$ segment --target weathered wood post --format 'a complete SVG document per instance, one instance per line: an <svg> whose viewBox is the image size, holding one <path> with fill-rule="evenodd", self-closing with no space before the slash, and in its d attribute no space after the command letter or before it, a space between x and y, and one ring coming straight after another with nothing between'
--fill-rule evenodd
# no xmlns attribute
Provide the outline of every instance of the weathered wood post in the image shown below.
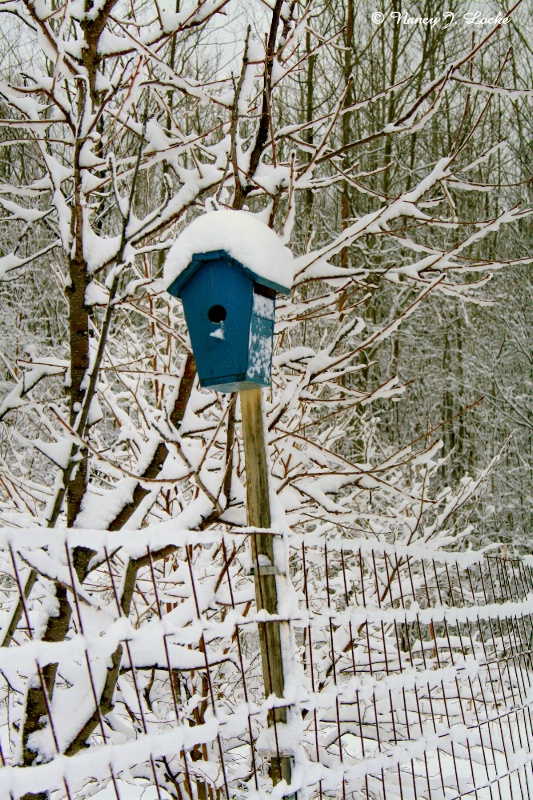
<svg viewBox="0 0 533 800"><path fill-rule="evenodd" d="M261 388L240 391L240 398L247 485L247 516L249 527L271 528L268 458L265 440ZM278 614L277 572L273 536L267 533L252 535L252 552L257 610L265 610L270 614ZM285 682L281 630L282 623L278 621L269 621L259 624L259 629L265 697L273 694L281 700L284 696ZM291 760L281 747L271 760L271 775L274 785L284 778L289 785L291 780ZM283 706L272 709L268 722L274 727L274 735L277 742L276 724L287 722L287 707Z"/></svg>

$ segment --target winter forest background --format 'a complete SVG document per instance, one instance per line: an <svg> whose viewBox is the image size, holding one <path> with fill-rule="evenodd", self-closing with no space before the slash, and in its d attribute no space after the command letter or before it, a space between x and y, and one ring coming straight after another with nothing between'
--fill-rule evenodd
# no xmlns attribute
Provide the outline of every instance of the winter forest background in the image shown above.
<svg viewBox="0 0 533 800"><path fill-rule="evenodd" d="M531 412L533 284L531 280L532 7L528 0L507 7L450 0L445 12L429 2L385 3L381 25L366 0L56 0L3 0L0 4L0 320L0 486L2 645L16 655L2 665L2 762L18 775L106 743L140 740L170 725L150 694L194 717L196 726L209 725L207 673L188 661L191 673L173 684L174 663L148 659L151 643L95 655L89 683L57 648L85 635L103 636L122 614L133 631L190 603L193 561L207 582L190 619L184 609L180 626L211 612L228 566L221 534L246 527L245 477L238 398L199 388L180 302L165 293L164 258L179 232L197 215L220 208L248 210L274 229L296 257L292 296L278 299L272 388L265 392L274 530L318 542L332 537L384 547L421 547L431 554L490 550L506 555L530 555L533 433ZM191 744L191 776L154 757L127 769L171 797L206 797L224 791L219 773L193 771L215 757ZM14 777L7 796L46 797L46 788L69 793L68 785ZM83 779L93 793L117 777L98 775L93 762ZM180 530L198 537L178 559ZM509 15L505 25L478 21L500 11ZM65 550L64 530L86 530ZM354 797L397 796L378 788ZM409 23L409 17L438 18L434 25Z"/></svg>

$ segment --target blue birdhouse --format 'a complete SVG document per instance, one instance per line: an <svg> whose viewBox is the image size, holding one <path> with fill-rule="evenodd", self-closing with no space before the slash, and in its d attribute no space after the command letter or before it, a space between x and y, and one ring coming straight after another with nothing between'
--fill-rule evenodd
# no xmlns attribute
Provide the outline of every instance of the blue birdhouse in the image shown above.
<svg viewBox="0 0 533 800"><path fill-rule="evenodd" d="M193 254L188 266L168 285L168 292L182 301L201 386L228 393L245 389L270 385L275 313L276 291L288 293L288 287L260 274L231 256L224 250ZM220 217L225 212L216 212L205 217Z"/></svg>

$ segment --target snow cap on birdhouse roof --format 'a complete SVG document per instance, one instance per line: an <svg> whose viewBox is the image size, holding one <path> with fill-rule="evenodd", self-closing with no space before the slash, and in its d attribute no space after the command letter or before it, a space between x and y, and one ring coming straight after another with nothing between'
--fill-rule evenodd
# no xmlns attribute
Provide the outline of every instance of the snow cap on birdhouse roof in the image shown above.
<svg viewBox="0 0 533 800"><path fill-rule="evenodd" d="M294 278L293 256L290 250L282 244L277 234L252 214L243 211L219 210L204 214L191 222L179 236L167 255L164 272L164 284L172 295L179 296L181 288L188 282L204 261L207 254L226 253L233 261L254 282L285 294L289 292Z"/></svg>

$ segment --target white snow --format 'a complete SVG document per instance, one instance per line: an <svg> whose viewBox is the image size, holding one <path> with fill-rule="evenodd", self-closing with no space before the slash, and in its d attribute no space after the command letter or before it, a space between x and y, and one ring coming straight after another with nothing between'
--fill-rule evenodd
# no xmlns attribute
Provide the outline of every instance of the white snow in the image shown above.
<svg viewBox="0 0 533 800"><path fill-rule="evenodd" d="M257 294L254 294L253 299L253 313L263 318L271 320L275 319L275 308L274 299Z"/></svg>
<svg viewBox="0 0 533 800"><path fill-rule="evenodd" d="M107 305L109 298L108 293L99 284L92 280L88 285L85 292L85 306L98 305Z"/></svg>
<svg viewBox="0 0 533 800"><path fill-rule="evenodd" d="M259 220L254 215L243 211L225 210L218 210L207 213L193 221L179 236L169 252L165 263L164 282L167 287L187 268L194 254L220 250L224 250L231 256L262 278L290 289L294 278L293 258L290 250L282 244L276 233Z"/></svg>
<svg viewBox="0 0 533 800"><path fill-rule="evenodd" d="M249 348L250 356L250 361L247 372L247 378L252 380L257 376L263 376L269 374L272 357L272 341L271 337L265 337L257 334L251 329L250 334Z"/></svg>

